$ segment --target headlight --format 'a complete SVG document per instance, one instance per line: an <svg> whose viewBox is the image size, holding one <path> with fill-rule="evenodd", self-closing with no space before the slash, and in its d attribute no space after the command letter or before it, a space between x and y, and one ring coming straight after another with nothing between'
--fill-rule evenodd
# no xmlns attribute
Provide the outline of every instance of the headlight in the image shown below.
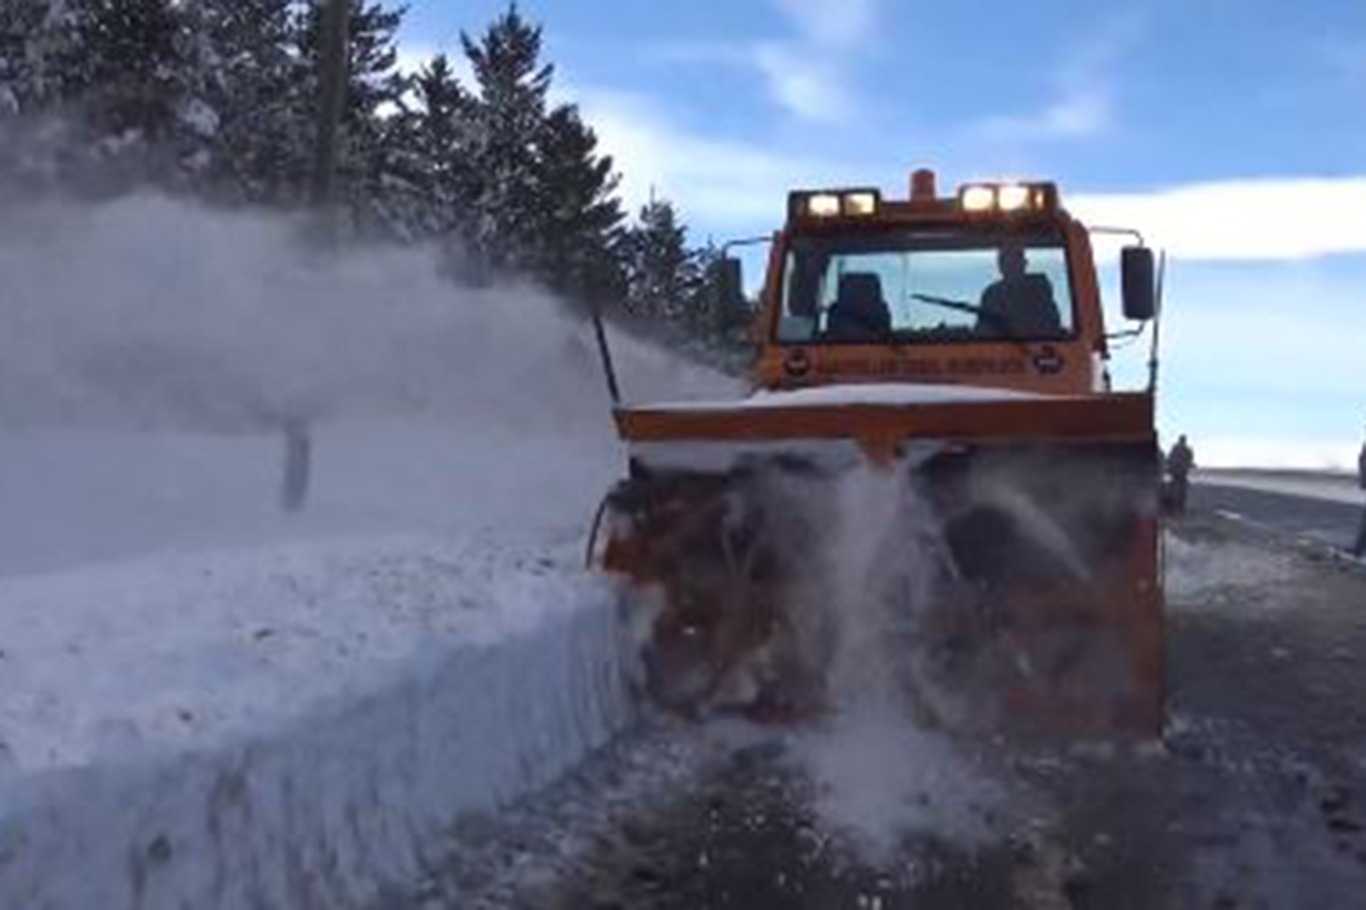
<svg viewBox="0 0 1366 910"><path fill-rule="evenodd" d="M876 214L878 209L878 199L877 194L865 191L846 193L843 198L844 203L843 210L845 215L852 216L870 216Z"/></svg>
<svg viewBox="0 0 1366 910"><path fill-rule="evenodd" d="M806 212L809 216L823 218L841 215L841 201L839 196L834 194L815 194L807 197Z"/></svg>
<svg viewBox="0 0 1366 910"><path fill-rule="evenodd" d="M966 187L960 192L960 204L964 211L977 213L990 211L995 208L997 195L995 187L978 185Z"/></svg>
<svg viewBox="0 0 1366 910"><path fill-rule="evenodd" d="M1023 185L1002 185L997 191L998 208L1004 212L1015 212L1029 207L1031 196L1029 188Z"/></svg>

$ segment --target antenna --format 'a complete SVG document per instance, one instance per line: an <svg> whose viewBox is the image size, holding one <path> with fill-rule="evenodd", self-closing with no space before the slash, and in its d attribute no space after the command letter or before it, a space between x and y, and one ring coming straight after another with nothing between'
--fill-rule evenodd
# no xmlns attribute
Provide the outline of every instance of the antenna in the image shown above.
<svg viewBox="0 0 1366 910"><path fill-rule="evenodd" d="M1167 259L1166 251L1162 251L1159 255L1156 291L1156 311L1153 321L1153 330L1150 350L1149 369L1149 392L1155 395L1158 389L1158 382L1159 376L1161 324L1164 308L1165 274Z"/></svg>

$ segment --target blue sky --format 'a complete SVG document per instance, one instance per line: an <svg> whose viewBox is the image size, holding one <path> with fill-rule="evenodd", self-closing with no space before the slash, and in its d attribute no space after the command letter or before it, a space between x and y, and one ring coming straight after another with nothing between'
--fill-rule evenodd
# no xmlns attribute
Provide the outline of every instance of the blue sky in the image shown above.
<svg viewBox="0 0 1366 910"><path fill-rule="evenodd" d="M941 188L979 176L1039 176L1059 180L1068 207L1088 220L1137 226L1171 253L1162 421L1166 433L1188 432L1207 461L1348 464L1366 429L1366 3L1352 0L1297 4L1264 0L1153 0L1106 5L1068 0L1013 2L894 0L738 0L674 3L621 0L522 0L522 12L545 25L548 57L558 65L557 92L580 105L623 172L625 194L634 206L654 188L677 202L698 238L766 233L781 220L788 187L872 183L901 194L909 169L926 164L940 172ZM456 47L460 29L476 32L506 7L502 0L413 0L403 37L408 62Z"/></svg>

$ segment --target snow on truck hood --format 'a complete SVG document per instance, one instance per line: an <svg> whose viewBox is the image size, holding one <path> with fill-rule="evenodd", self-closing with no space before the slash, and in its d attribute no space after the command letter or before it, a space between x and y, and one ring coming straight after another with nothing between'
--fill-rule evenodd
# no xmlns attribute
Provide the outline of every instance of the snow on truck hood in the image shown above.
<svg viewBox="0 0 1366 910"><path fill-rule="evenodd" d="M721 410L755 408L776 408L835 405L897 405L1018 400L1045 397L1034 393L968 385L884 383L857 383L832 385L781 391L759 390L744 398L727 401L701 401L654 403L631 406L635 410Z"/></svg>
<svg viewBox="0 0 1366 910"><path fill-rule="evenodd" d="M1026 400L1045 397L1031 393L965 385L862 383L823 386L787 391L758 391L744 398L727 401L675 402L637 406L634 410L647 411L708 412L829 406L899 405ZM634 441L628 446L632 457L659 469L723 471L746 459L779 451L838 469L864 462L859 444L850 438L801 440L783 439L743 441L731 440L695 440L662 442ZM938 450L943 441L924 439L911 444L926 456Z"/></svg>

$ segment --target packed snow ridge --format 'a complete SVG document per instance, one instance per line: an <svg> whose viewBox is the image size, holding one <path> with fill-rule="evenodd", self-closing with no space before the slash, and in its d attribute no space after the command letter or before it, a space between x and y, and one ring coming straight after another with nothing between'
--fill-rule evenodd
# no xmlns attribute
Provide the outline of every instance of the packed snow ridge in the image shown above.
<svg viewBox="0 0 1366 910"><path fill-rule="evenodd" d="M498 547L419 539L280 546L265 551L187 556L11 581L0 585L0 684L9 695L0 709L6 765L0 777L0 907L346 907L373 901L384 884L414 879L425 852L462 813L498 806L558 776L606 741L630 718L630 702L618 671L614 596L603 586L548 558L525 559Z"/></svg>

